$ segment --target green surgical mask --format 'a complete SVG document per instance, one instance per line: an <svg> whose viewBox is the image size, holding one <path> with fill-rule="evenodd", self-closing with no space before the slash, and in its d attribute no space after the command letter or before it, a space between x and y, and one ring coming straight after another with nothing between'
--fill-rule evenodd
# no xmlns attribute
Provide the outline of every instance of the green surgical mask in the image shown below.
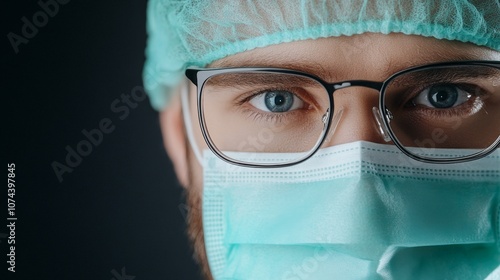
<svg viewBox="0 0 500 280"><path fill-rule="evenodd" d="M239 167L223 162L207 150L204 154L203 222L207 254L211 271L215 279L271 279L286 280L323 279L497 279L500 269L499 236L500 152L496 151L485 158L464 164L435 165L412 161L393 146L364 142L355 142L323 149L306 162L291 167L275 169L260 169ZM270 162L283 159L287 154L261 154L252 155ZM461 150L436 150L435 152L457 153Z"/></svg>

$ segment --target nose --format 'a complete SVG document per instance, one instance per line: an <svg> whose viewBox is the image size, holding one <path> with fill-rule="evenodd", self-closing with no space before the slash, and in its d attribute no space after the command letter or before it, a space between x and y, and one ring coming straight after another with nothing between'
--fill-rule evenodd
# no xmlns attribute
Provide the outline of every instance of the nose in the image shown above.
<svg viewBox="0 0 500 280"><path fill-rule="evenodd" d="M330 130L323 146L330 146L359 141L365 141L385 144L388 142L386 132L380 127L381 123L377 121L377 117L373 111L373 107L378 108L379 95L378 91L372 89L359 87L352 87L335 91L333 95L334 104L332 121Z"/></svg>

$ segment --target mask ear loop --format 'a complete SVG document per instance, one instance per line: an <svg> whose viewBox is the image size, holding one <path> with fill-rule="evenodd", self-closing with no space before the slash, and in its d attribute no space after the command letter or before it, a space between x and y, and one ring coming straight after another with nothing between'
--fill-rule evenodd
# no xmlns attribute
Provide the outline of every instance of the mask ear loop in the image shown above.
<svg viewBox="0 0 500 280"><path fill-rule="evenodd" d="M201 166L203 166L202 162L203 162L200 150L194 139L191 119L190 114L188 96L189 92L188 87L189 89L189 82L186 78L181 89L181 97L182 111L185 129L188 140L197 160Z"/></svg>

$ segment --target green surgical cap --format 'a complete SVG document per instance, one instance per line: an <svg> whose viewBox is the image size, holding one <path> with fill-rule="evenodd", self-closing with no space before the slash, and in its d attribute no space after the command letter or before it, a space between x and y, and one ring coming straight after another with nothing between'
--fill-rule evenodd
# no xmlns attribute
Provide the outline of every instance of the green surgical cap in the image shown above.
<svg viewBox="0 0 500 280"><path fill-rule="evenodd" d="M500 4L498 0L445 0L441 1L421 0L388 0L384 1L368 0L245 0L150 0L148 7L147 29L149 36L146 51L146 59L143 76L146 90L155 109L160 110L167 105L174 89L179 83L187 66L205 66L214 61L230 55L260 47L292 41L374 32L386 34L396 32L465 42L500 50Z"/></svg>

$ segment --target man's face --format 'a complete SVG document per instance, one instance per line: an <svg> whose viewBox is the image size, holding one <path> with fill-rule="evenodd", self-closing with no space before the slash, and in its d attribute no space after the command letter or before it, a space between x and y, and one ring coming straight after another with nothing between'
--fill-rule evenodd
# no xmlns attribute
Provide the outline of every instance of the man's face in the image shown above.
<svg viewBox="0 0 500 280"><path fill-rule="evenodd" d="M346 37L327 38L286 43L256 49L224 58L214 62L207 67L248 67L252 66L285 68L303 71L313 74L328 82L348 80L361 80L382 81L395 72L413 66L446 61L475 60L500 60L500 53L495 51L469 44L408 35L396 34L387 35L366 33L361 35ZM168 151L174 163L178 175L187 192L187 200L189 205L188 234L193 243L196 255L207 277L209 273L204 247L201 217L201 197L203 186L203 169L194 155L191 145L184 139L184 141L168 140L176 135L184 138L183 126L162 121L162 127ZM343 108L342 119L332 136L328 138L328 146L363 140L372 142L385 143L375 127L371 109L377 106L378 96L370 90L370 94L365 93L369 89L354 87L346 90L336 98L336 105ZM190 98L190 111L192 123L187 125L194 133L196 145L200 152L208 149L203 139L198 122L195 98ZM162 114L162 118L172 118L176 115L175 119L181 121L180 112L180 103L176 102ZM189 93L191 97L196 95L196 88L191 84ZM209 131L216 135L218 130L224 130L224 125Z"/></svg>

